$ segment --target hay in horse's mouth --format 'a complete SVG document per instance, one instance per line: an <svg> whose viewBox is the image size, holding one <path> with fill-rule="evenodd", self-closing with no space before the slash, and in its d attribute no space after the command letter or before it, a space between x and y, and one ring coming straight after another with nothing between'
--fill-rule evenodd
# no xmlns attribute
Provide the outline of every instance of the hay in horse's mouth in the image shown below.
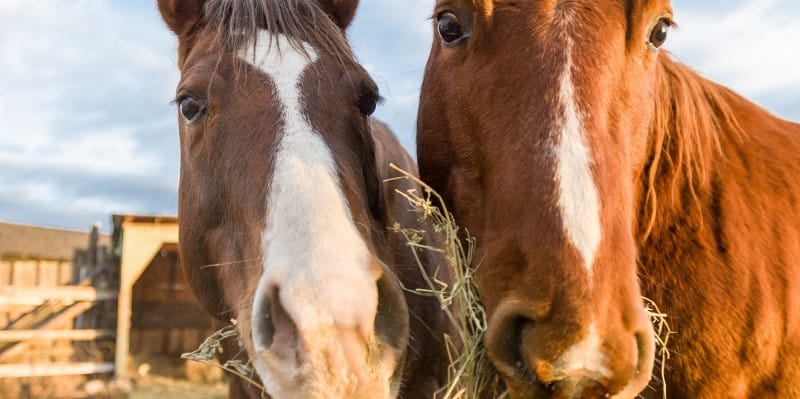
<svg viewBox="0 0 800 399"><path fill-rule="evenodd" d="M261 398L266 398L267 394L265 389L255 378L255 371L251 364L235 359L229 360L222 364L212 363L212 360L219 354L223 352L223 341L231 339L236 339L241 350L244 351L244 346L241 340L235 319L231 319L231 324L226 326L215 332L204 340L196 350L181 355L181 358L202 363L208 365L219 368L241 378L256 387L261 393Z"/></svg>
<svg viewBox="0 0 800 399"><path fill-rule="evenodd" d="M428 223L434 231L424 231L407 228L396 223L390 230L403 236L413 254L428 287L412 291L418 294L435 298L439 303L451 326L451 333L444 336L450 363L448 367L448 383L437 392L435 399L507 398L508 394L503 383L490 363L483 342L483 337L488 325L484 308L479 297L474 275L476 269L471 266L475 241L467 232L461 239L459 228L440 195L414 175L390 163L391 168L400 174L394 179L407 179L413 181L422 188L422 193L413 190L396 192L408 201L411 211L417 214L419 220ZM420 255L426 251L437 252L444 260L445 264L437 266L447 268L453 282L449 285L434 276L428 275ZM441 248L424 245L421 238L429 234Z"/></svg>

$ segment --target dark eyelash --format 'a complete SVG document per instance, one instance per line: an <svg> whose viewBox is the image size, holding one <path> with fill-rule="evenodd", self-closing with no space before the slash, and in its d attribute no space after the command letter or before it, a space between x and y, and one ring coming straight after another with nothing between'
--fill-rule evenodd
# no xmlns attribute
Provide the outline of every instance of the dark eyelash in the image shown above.
<svg viewBox="0 0 800 399"><path fill-rule="evenodd" d="M187 94L181 94L179 95L169 102L169 104L173 106L177 106L181 102L188 97L191 97Z"/></svg>
<svg viewBox="0 0 800 399"><path fill-rule="evenodd" d="M668 27L673 29L677 29L679 28L678 24L670 17L666 16L661 18L667 23Z"/></svg>

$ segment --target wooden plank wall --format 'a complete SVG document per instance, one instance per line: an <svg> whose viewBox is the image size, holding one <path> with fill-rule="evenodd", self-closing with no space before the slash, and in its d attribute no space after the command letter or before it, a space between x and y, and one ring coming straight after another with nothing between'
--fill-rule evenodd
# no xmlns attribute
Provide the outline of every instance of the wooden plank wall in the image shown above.
<svg viewBox="0 0 800 399"><path fill-rule="evenodd" d="M178 261L178 255L173 252L166 252L156 256L134 286L133 293L132 325L130 339L131 353L147 356L151 354L176 355L196 349L213 331L211 317L201 309L190 290Z"/></svg>
<svg viewBox="0 0 800 399"><path fill-rule="evenodd" d="M0 330L11 331L22 329L41 328L43 333L68 333L75 330L74 319L78 312L82 313L93 306L91 302L97 300L101 301L95 307L102 306L116 299L116 290L97 290L90 286L69 285L75 281L73 260L41 258L11 254L0 254ZM89 353L90 360L106 360L92 353L99 353L103 349L95 349L97 345L113 347L113 338L105 335L96 342L75 343L76 339L47 339L36 336L23 340L24 344L16 344L10 341L0 342L0 349L5 350L0 355L0 363L8 364L17 363L33 363L70 362Z"/></svg>
<svg viewBox="0 0 800 399"><path fill-rule="evenodd" d="M72 269L73 265L71 261L62 260L42 259L7 256L0 256L0 290L19 288L46 287L54 287L68 284L72 278ZM26 305L6 305L0 307L0 328L4 328L11 321L31 310L34 306Z"/></svg>

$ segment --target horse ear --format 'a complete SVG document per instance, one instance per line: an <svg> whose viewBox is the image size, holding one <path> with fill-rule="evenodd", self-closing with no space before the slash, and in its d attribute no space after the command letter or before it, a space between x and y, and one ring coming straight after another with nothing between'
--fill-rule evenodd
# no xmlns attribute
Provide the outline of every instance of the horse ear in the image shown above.
<svg viewBox="0 0 800 399"><path fill-rule="evenodd" d="M158 8L165 23L179 38L188 35L200 20L205 2L205 0L158 0Z"/></svg>
<svg viewBox="0 0 800 399"><path fill-rule="evenodd" d="M349 26L352 21L359 3L359 0L318 0L318 2L322 8L324 10L328 13L337 25L344 31Z"/></svg>

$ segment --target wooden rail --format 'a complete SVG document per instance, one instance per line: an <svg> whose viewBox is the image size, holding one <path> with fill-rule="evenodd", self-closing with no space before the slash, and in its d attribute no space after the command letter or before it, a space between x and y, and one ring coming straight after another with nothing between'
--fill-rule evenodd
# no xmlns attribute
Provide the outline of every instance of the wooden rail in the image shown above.
<svg viewBox="0 0 800 399"><path fill-rule="evenodd" d="M68 302L87 302L116 300L118 296L118 291L114 290L99 290L92 287L76 286L42 287L17 287L11 286L0 289L0 306L22 305L33 306L37 306L42 304L49 300L56 300Z"/></svg>
<svg viewBox="0 0 800 399"><path fill-rule="evenodd" d="M94 304L91 302L76 302L61 310L61 312L54 315L41 323L38 323L32 327L40 329L46 329L72 319L83 313L90 308ZM5 348L0 353L0 362L4 361L24 351L28 346L29 342L23 341L12 344Z"/></svg>
<svg viewBox="0 0 800 399"><path fill-rule="evenodd" d="M113 362L106 362L104 363L60 363L38 364L0 364L0 378L40 377L81 375L108 373L115 371Z"/></svg>
<svg viewBox="0 0 800 399"><path fill-rule="evenodd" d="M58 340L89 341L104 338L113 338L116 332L112 330L92 329L64 330L44 330L36 329L34 330L0 330L0 342L28 341L29 340Z"/></svg>

